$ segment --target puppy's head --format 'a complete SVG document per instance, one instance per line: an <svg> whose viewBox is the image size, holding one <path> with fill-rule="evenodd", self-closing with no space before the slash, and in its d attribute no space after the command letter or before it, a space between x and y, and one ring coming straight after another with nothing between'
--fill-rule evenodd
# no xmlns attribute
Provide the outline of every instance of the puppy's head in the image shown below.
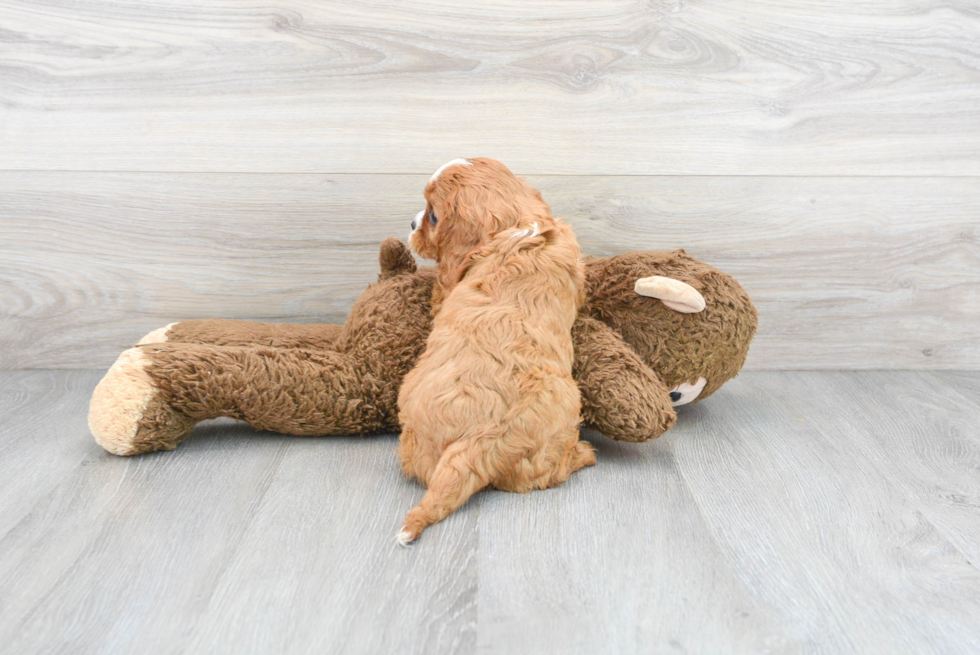
<svg viewBox="0 0 980 655"><path fill-rule="evenodd" d="M460 265L468 254L502 230L549 219L551 211L538 191L516 176L500 162L489 158L454 159L438 169L430 179L425 188L426 208L418 213L413 221L409 244L414 251L424 258L437 260L442 270Z"/></svg>

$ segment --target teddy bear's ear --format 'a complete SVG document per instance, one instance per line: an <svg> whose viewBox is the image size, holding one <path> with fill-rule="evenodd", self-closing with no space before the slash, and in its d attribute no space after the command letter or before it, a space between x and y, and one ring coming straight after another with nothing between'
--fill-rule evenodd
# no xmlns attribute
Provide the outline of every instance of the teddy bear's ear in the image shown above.
<svg viewBox="0 0 980 655"><path fill-rule="evenodd" d="M408 247L398 239L390 237L381 243L379 259L380 267L379 281L385 280L400 274L417 272L417 265Z"/></svg>
<svg viewBox="0 0 980 655"><path fill-rule="evenodd" d="M679 280L660 276L652 276L636 280L634 291L640 295L660 299L667 307L682 313L697 313L703 311L706 306L705 300L700 292L692 286Z"/></svg>

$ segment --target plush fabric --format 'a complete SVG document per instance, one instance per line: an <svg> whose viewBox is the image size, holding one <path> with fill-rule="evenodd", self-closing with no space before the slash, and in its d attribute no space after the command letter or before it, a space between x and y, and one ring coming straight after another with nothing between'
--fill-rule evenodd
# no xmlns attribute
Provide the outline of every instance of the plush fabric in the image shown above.
<svg viewBox="0 0 980 655"><path fill-rule="evenodd" d="M180 321L146 343L126 352L94 391L88 423L97 441L112 453L127 455L175 448L197 421L224 416L246 421L257 428L290 434L316 436L381 433L398 430L397 399L401 381L422 352L431 325L430 302L436 272L417 267L405 245L393 238L382 243L380 277L356 302L344 326L279 324L213 319ZM575 357L573 373L582 391L582 412L586 423L614 439L643 442L662 435L676 420L669 390L702 377L708 380L697 401L703 400L736 374L743 364L757 324L757 313L747 294L733 278L679 251L635 252L586 260L586 302L573 328ZM704 311L683 314L635 291L637 280L653 276L668 277L689 284L705 298ZM119 368L136 367L152 380L156 393L131 393L119 388L136 379Z"/></svg>

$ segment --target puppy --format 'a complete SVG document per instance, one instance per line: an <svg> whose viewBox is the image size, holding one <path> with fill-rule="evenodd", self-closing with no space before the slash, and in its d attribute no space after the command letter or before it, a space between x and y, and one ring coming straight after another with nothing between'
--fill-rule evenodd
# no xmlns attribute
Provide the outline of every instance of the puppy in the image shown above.
<svg viewBox="0 0 980 655"><path fill-rule="evenodd" d="M578 244L570 227L555 220L539 192L494 159L455 160L436 171L425 188L426 208L415 218L409 244L420 256L437 261L437 280L433 297L434 323L423 354L405 378L399 393L399 418L403 427L398 450L405 474L428 486L423 500L408 515L397 540L402 546L416 539L426 527L446 518L474 493L488 486L521 493L561 484L572 472L596 462L591 445L579 440L580 394L572 375L573 349L570 331L584 294L584 275Z"/></svg>

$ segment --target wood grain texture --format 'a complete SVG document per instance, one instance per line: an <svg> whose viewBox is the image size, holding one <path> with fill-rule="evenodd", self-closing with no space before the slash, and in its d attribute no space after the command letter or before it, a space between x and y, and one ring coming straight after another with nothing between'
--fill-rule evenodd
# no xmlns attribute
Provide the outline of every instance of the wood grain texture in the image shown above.
<svg viewBox="0 0 980 655"><path fill-rule="evenodd" d="M177 451L127 459L110 456L95 445L84 428L84 404L101 371L0 372L0 650L13 653L178 652L403 653L590 652L973 653L980 649L980 572L977 562L980 447L979 404L963 394L980 387L980 373L914 372L746 372L705 403L681 408L678 426L660 441L628 445L587 434L599 449L599 463L556 489L524 495L483 492L407 550L395 547L393 534L423 491L400 476L393 438L294 438L262 433L223 420L202 425Z"/></svg>
<svg viewBox="0 0 980 655"><path fill-rule="evenodd" d="M65 379L78 380L81 372L4 372L0 378L3 389L13 382L28 388L26 402L0 403L0 426L35 420L37 430L61 435L61 440L30 439L34 430L3 429L0 436L5 474L0 483L6 529L0 538L0 650L11 653L174 652L471 652L475 641L475 516L463 512L441 537L444 547L423 553L396 548L394 536L405 514L424 493L401 476L393 437L319 440L261 434L226 420L204 425L180 457L117 458L99 449L84 427L85 403L99 376L85 371L88 384L64 386ZM47 471L38 459L69 460L74 455L74 468ZM49 483L37 485L35 467L45 473ZM60 412L36 411L48 402ZM34 393L52 386L63 393Z"/></svg>
<svg viewBox="0 0 980 655"><path fill-rule="evenodd" d="M819 422L858 445L877 469L914 502L920 513L972 563L980 563L980 525L973 521L980 513L980 420L980 375L952 371L948 372L898 372L883 378L864 372L836 372L819 381L808 379L793 388L807 399L797 405L820 412ZM832 409L844 397L854 397L846 406L848 410L866 420L851 422L845 412Z"/></svg>
<svg viewBox="0 0 980 655"><path fill-rule="evenodd" d="M935 523L926 498L952 493L980 463L976 409L961 409L952 420L941 411L956 412L959 400L948 396L942 383L926 386L918 373L839 373L747 372L705 403L681 408L677 427L653 445L630 445L599 440L599 465L550 495L548 504L503 495L480 510L481 542L480 639L505 651L529 642L535 652L805 652L812 653L875 652L970 653L980 645L980 576L973 553L956 546L980 526L976 507ZM913 423L897 418L908 399L936 408ZM949 421L972 432L973 442L947 430ZM897 417L882 426L868 407ZM943 460L958 478L951 480L937 464ZM969 499L979 489L974 474ZM872 432L880 441L861 438Z"/></svg>
<svg viewBox="0 0 980 655"><path fill-rule="evenodd" d="M0 18L0 169L380 173L426 173L453 156L494 155L527 174L978 175L980 169L980 12L970 0L890 0L700 3L677 0L430 2L189 1L5 0Z"/></svg>
<svg viewBox="0 0 980 655"><path fill-rule="evenodd" d="M33 506L71 475L77 475L79 467L87 466L88 458L93 452L90 443L78 437L88 432L86 420L89 394L101 375L91 371L75 371L46 374L24 371L3 371L0 375L0 480L0 538L27 515Z"/></svg>
<svg viewBox="0 0 980 655"><path fill-rule="evenodd" d="M679 468L670 437L646 445L613 442L594 432L583 436L597 447L599 465L576 473L560 488L523 496L492 492L480 498L479 652L588 653L644 653L793 652L801 648L793 627L756 600L754 590L738 577L719 546ZM690 425L680 425L669 434L690 435Z"/></svg>
<svg viewBox="0 0 980 655"><path fill-rule="evenodd" d="M60 368L105 366L148 331L176 320L212 316L298 322L342 322L357 296L376 278L378 245L386 236L407 236L409 222L420 206L424 176L374 175L187 174L0 172L0 368ZM738 278L759 306L761 327L746 364L749 369L840 368L927 368L974 369L980 367L980 244L980 185L976 178L759 178L753 177L531 176L557 214L570 218L586 254L608 255L632 249L682 248Z"/></svg>
<svg viewBox="0 0 980 655"><path fill-rule="evenodd" d="M756 592L756 601L784 618L813 652L881 652L968 653L980 647L975 600L980 596L980 574L974 558L958 549L950 531L927 509L920 480L935 494L948 493L958 486L936 463L933 450L958 452L946 462L957 472L979 465L977 443L963 450L963 440L947 432L948 418L960 401L947 395L945 385L925 387L910 372L805 374L780 372L753 375L727 392L718 403L697 404L690 438L674 437L679 466L721 548L745 583ZM936 411L899 421L908 400L933 405ZM980 517L975 511L952 524L957 530L973 532ZM955 421L962 429L975 422L976 415L961 413ZM896 418L883 425L879 422L886 413Z"/></svg>

